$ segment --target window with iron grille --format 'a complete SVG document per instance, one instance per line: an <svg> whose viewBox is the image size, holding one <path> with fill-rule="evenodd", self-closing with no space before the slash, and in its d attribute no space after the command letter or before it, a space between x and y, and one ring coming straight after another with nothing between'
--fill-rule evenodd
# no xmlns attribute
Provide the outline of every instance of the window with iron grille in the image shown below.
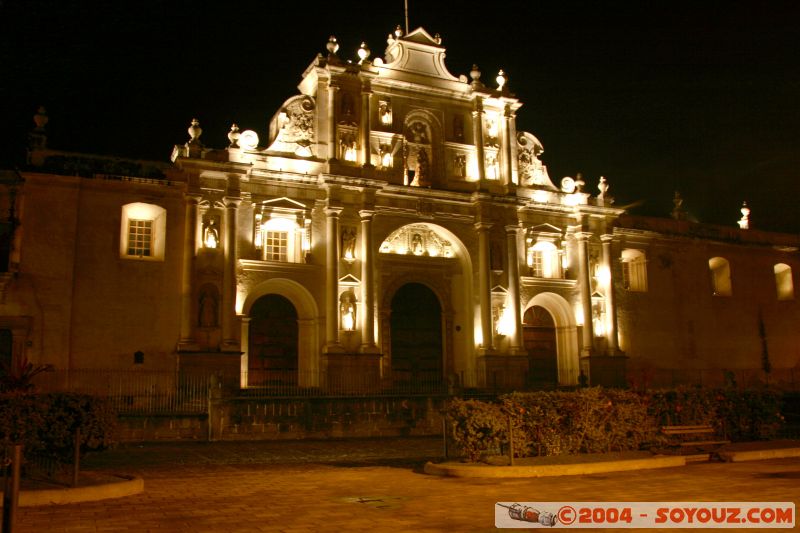
<svg viewBox="0 0 800 533"><path fill-rule="evenodd" d="M132 256L147 257L151 256L152 246L152 220L147 220L129 219L128 243L127 254Z"/></svg>

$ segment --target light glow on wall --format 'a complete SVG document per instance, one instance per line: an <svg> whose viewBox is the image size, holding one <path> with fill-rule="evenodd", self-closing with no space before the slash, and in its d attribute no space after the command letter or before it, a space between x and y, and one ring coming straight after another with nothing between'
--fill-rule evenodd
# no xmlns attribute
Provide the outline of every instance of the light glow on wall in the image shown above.
<svg viewBox="0 0 800 533"><path fill-rule="evenodd" d="M355 162L357 159L357 151L354 145L349 145L345 150L344 155L344 159L347 161L351 162Z"/></svg>
<svg viewBox="0 0 800 533"><path fill-rule="evenodd" d="M512 314L509 309L508 305L502 307L502 309L496 325L496 334L504 336L511 335L514 330L514 323Z"/></svg>
<svg viewBox="0 0 800 533"><path fill-rule="evenodd" d="M533 192L533 200L538 203L549 203L551 194L547 191L539 189Z"/></svg>

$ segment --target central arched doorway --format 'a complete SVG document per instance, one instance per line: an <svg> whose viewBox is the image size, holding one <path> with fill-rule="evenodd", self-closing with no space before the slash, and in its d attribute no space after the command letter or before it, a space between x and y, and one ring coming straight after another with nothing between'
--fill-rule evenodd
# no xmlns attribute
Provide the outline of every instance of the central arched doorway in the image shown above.
<svg viewBox="0 0 800 533"><path fill-rule="evenodd" d="M298 361L298 314L293 304L285 297L275 294L269 294L257 299L250 309L248 373L247 386L256 386L277 384L286 385L297 385Z"/></svg>
<svg viewBox="0 0 800 533"><path fill-rule="evenodd" d="M523 336L524 346L529 356L529 385L533 388L552 389L558 385L558 365L555 321L552 315L543 307L536 305L527 309L523 318Z"/></svg>
<svg viewBox="0 0 800 533"><path fill-rule="evenodd" d="M391 302L391 364L392 380L394 384L415 388L431 387L442 382L442 372L443 350L441 317L442 313L441 305L437 296L431 289L421 283L409 283L402 286L395 294Z"/></svg>

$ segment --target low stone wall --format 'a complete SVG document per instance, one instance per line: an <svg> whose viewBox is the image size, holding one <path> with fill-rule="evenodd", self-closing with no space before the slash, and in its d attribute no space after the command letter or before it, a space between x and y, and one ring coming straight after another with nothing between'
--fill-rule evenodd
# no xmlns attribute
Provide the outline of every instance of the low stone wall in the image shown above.
<svg viewBox="0 0 800 533"><path fill-rule="evenodd" d="M446 397L409 397L405 398L319 398L297 399L223 399L211 401L211 415L160 416L128 415L120 417L120 440L127 442L161 440L249 440L312 439L365 437L440 435L442 430L442 411Z"/></svg>

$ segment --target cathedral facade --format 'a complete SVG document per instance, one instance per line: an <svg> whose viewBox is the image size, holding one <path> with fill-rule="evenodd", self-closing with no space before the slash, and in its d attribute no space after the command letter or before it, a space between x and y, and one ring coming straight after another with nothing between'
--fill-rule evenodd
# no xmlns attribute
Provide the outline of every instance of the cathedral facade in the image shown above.
<svg viewBox="0 0 800 533"><path fill-rule="evenodd" d="M174 147L171 162L153 163L67 154L46 148L40 114L26 171L3 173L8 268L2 279L1 325L6 361L31 360L65 370L94 369L212 372L235 376L243 388L283 381L311 389L342 381L391 386L442 383L466 387L547 388L588 383L618 386L637 373L672 371L790 370L798 366L798 308L792 285L800 264L797 237L749 230L745 212L739 228L712 227L682 220L679 200L672 219L633 218L614 205L604 177L590 187L579 175L553 182L540 158L544 146L533 134L515 128L521 102L508 91L502 71L489 84L475 66L468 77L455 77L445 68L442 40L421 28L405 35L399 30L390 36L384 58L373 59L363 44L356 63L340 59L334 37L303 73L298 94L289 98L270 120L268 140L232 125L225 148L205 146L200 121L191 122L188 143Z"/></svg>

